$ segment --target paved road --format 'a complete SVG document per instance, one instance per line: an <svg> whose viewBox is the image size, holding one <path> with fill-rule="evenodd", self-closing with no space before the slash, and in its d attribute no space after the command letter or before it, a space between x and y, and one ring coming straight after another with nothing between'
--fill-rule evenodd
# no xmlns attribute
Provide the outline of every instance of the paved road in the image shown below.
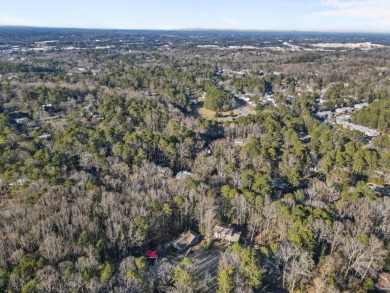
<svg viewBox="0 0 390 293"><path fill-rule="evenodd" d="M243 99L239 99L238 101L239 105L236 109L241 115L245 115L254 114L256 113L254 109L244 100Z"/></svg>
<svg viewBox="0 0 390 293"><path fill-rule="evenodd" d="M249 110L246 106L242 106L236 109L239 113L240 112L241 115L246 115L253 114L254 112Z"/></svg>
<svg viewBox="0 0 390 293"><path fill-rule="evenodd" d="M368 186L373 190L383 196L390 196L390 186L379 186L373 183L367 183Z"/></svg>

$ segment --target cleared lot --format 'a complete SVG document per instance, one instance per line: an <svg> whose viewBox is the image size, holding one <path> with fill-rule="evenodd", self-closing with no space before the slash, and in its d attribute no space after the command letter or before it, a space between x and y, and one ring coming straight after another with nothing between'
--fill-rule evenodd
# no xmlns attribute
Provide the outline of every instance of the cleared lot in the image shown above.
<svg viewBox="0 0 390 293"><path fill-rule="evenodd" d="M205 251L199 246L192 247L190 252L181 255L176 258L177 261L185 257L189 258L195 265L196 269L196 273L200 281L199 288L199 292L215 292L217 283L217 275L219 260L223 251L227 245L226 243L214 242L212 246L209 250Z"/></svg>

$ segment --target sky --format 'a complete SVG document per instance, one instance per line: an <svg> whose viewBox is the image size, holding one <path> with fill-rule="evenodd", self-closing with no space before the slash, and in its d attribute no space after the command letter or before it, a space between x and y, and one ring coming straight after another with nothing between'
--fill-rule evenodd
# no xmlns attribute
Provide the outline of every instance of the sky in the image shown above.
<svg viewBox="0 0 390 293"><path fill-rule="evenodd" d="M224 29L246 30L290 30L313 31L348 32L375 32L390 33L390 0L0 0L0 25L15 25L49 27L105 28L120 29Z"/></svg>

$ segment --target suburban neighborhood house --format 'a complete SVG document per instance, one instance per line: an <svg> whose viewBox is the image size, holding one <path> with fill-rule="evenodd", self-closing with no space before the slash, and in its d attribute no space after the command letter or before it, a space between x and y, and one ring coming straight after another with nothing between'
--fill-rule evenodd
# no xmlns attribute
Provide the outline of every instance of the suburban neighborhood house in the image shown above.
<svg viewBox="0 0 390 293"><path fill-rule="evenodd" d="M227 227L220 225L216 225L214 229L214 236L216 239L225 240L229 242L230 243L234 242L234 243L239 241L241 233L242 232L235 232L233 227Z"/></svg>
<svg viewBox="0 0 390 293"><path fill-rule="evenodd" d="M173 242L173 247L179 251L183 251L188 248L200 242L200 235L191 230L190 230L182 234L181 235L181 236Z"/></svg>

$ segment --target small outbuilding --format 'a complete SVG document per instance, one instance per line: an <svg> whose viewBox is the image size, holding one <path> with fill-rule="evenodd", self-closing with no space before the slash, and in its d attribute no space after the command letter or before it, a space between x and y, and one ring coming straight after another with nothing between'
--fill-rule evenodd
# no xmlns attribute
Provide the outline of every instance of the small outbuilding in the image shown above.
<svg viewBox="0 0 390 293"><path fill-rule="evenodd" d="M145 254L143 255L147 258L149 258L156 259L158 257L158 253L157 250L146 250Z"/></svg>
<svg viewBox="0 0 390 293"><path fill-rule="evenodd" d="M244 139L242 139L238 138L234 140L234 144L240 146L244 145Z"/></svg>

